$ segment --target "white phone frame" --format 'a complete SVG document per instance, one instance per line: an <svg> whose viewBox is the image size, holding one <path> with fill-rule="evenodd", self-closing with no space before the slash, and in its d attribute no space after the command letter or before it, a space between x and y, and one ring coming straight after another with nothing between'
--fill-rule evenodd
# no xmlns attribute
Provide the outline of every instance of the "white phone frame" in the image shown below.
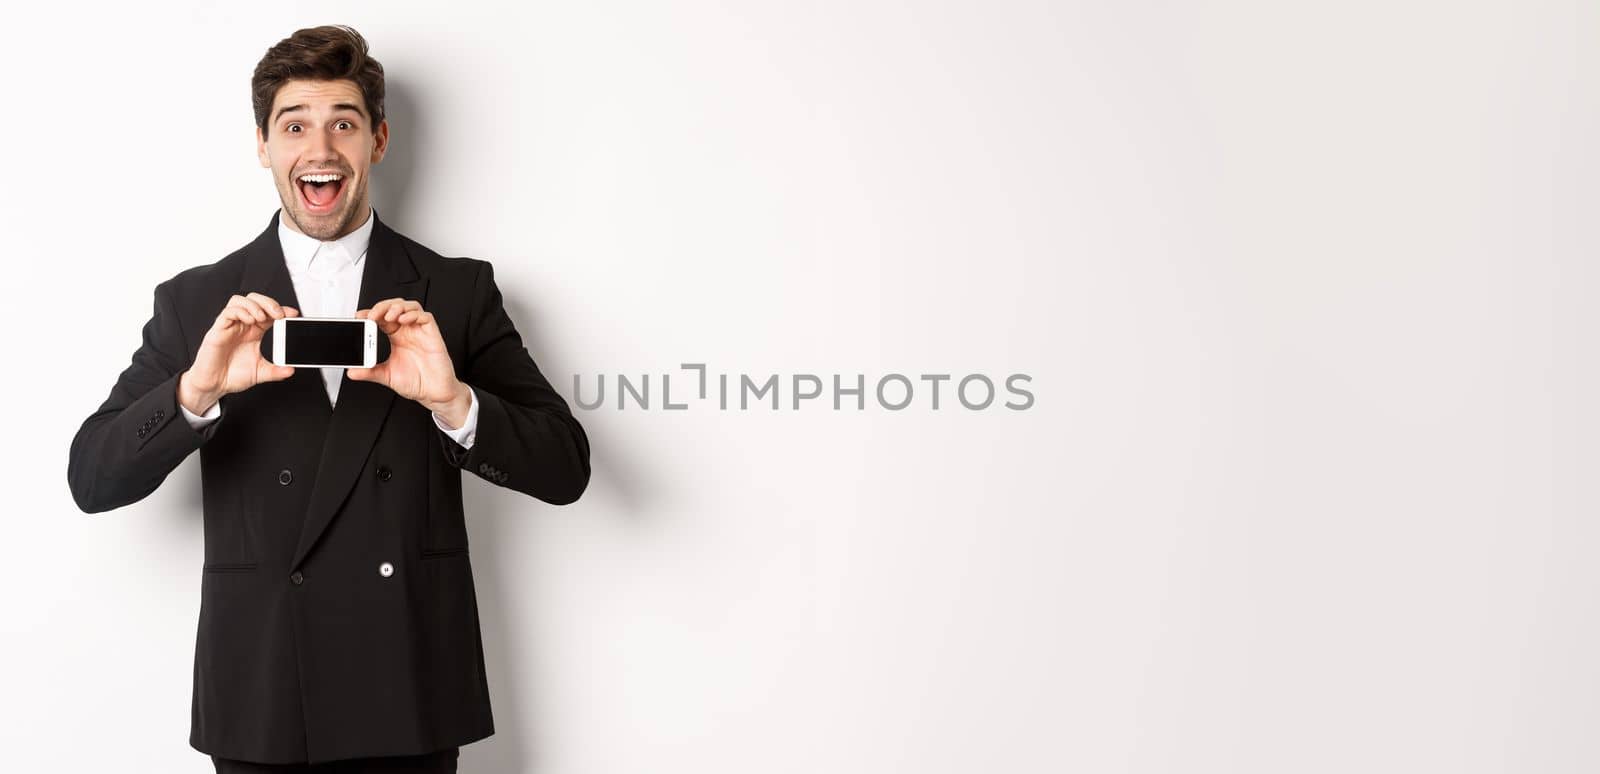
<svg viewBox="0 0 1600 774"><path fill-rule="evenodd" d="M359 318L329 317L287 317L275 319L273 326L272 360L274 364L294 367L345 368L373 368L377 361L377 337L378 329L374 320ZM296 363L284 363L287 334L286 329L289 324L295 324L302 321L321 321L358 322L364 323L363 366Z"/></svg>

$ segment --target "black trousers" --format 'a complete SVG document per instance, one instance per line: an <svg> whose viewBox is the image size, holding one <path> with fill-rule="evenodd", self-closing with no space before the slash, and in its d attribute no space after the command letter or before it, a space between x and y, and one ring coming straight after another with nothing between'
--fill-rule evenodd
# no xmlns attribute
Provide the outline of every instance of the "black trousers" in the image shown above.
<svg viewBox="0 0 1600 774"><path fill-rule="evenodd" d="M459 748L452 747L447 749L415 756L370 757L332 761L318 764L265 764L234 760L212 756L217 774L456 774Z"/></svg>

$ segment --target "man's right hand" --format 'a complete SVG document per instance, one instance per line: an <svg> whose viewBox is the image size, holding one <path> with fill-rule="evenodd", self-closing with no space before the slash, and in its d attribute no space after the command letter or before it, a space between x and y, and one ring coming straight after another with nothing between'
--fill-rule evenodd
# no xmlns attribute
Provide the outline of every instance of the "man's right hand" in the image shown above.
<svg viewBox="0 0 1600 774"><path fill-rule="evenodd" d="M294 367L276 365L260 355L260 341L276 319L299 316L299 311L292 307L282 306L266 295L252 292L245 296L233 295L207 332L193 364L179 377L178 400L182 406L197 415L204 414L224 395L241 392L260 383L286 379L294 373Z"/></svg>

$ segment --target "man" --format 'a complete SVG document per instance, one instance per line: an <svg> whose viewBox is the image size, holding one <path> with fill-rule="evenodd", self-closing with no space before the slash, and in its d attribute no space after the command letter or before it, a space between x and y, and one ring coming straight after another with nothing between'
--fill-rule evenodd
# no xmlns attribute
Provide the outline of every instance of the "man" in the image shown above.
<svg viewBox="0 0 1600 774"><path fill-rule="evenodd" d="M193 681L191 746L213 757L217 771L455 771L459 746L494 733L461 497L461 471L556 505L578 500L590 477L587 434L532 361L508 315L488 261L443 257L391 229L368 204L368 177L387 149L383 72L360 35L345 26L301 29L268 50L252 77L258 156L273 176L283 206L254 241L217 262L188 269L157 285L141 345L104 402L81 426L71 446L67 478L78 507L94 514L147 497L192 451L201 450L205 551ZM263 359L260 341L275 319L303 314L374 319L391 343L391 354L375 368L294 369Z"/></svg>

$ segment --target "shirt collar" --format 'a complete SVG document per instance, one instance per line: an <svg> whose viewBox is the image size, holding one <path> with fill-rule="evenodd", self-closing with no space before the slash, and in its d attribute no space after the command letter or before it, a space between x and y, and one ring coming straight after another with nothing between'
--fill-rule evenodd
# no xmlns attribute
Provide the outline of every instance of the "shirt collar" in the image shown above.
<svg viewBox="0 0 1600 774"><path fill-rule="evenodd" d="M286 227L281 211L278 228L278 235L283 254L288 267L297 273L309 270L320 276L330 275L346 267L360 264L367 251L375 218L375 214L370 206L368 216L363 224L354 231L336 240L324 242Z"/></svg>

